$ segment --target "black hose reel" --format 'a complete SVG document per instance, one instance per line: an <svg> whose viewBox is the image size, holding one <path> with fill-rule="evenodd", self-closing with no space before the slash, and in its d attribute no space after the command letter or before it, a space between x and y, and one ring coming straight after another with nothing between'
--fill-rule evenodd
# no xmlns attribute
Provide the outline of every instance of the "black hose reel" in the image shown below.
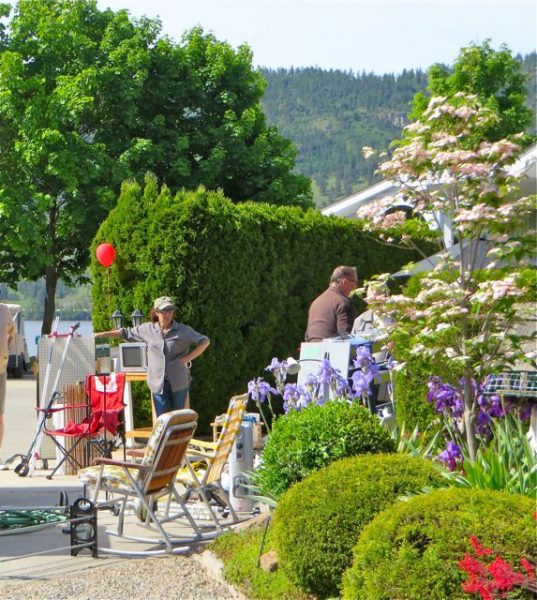
<svg viewBox="0 0 537 600"><path fill-rule="evenodd" d="M90 551L93 557L97 558L98 554L97 543L97 511L95 505L89 500L85 498L78 498L70 508L70 526L71 556L77 556L80 551L86 548Z"/></svg>

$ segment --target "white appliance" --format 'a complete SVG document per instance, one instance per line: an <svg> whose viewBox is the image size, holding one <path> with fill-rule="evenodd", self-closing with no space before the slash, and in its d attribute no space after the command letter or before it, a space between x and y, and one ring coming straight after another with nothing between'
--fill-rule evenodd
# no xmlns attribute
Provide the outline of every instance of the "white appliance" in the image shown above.
<svg viewBox="0 0 537 600"><path fill-rule="evenodd" d="M122 372L134 373L137 372L145 373L147 370L147 346L145 342L128 342L119 344L118 355L118 370Z"/></svg>
<svg viewBox="0 0 537 600"><path fill-rule="evenodd" d="M247 487L248 481L245 475L246 471L253 471L253 465L254 451L253 446L254 434L253 436L254 422L247 420L243 420L241 425L229 458L229 494L230 502L234 510L245 512L251 511L253 507L254 501L246 497L250 493Z"/></svg>

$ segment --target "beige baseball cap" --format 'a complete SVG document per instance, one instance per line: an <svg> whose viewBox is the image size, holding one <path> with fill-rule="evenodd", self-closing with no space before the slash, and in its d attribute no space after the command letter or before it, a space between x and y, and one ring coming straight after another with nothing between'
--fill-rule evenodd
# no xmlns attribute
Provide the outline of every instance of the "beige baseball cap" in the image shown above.
<svg viewBox="0 0 537 600"><path fill-rule="evenodd" d="M174 309L175 307L174 301L169 297L165 296L157 298L154 302L153 307L156 310Z"/></svg>

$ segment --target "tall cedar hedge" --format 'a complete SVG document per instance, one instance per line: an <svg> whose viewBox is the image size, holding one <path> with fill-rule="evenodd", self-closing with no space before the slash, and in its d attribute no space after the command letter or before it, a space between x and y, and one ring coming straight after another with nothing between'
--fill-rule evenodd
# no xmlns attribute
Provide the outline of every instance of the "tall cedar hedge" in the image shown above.
<svg viewBox="0 0 537 600"><path fill-rule="evenodd" d="M414 257L377 244L351 220L333 217L328 218L313 210L253 203L233 204L220 193L203 190L178 192L174 197L164 185L160 191L154 177L148 175L143 189L135 182L124 183L117 206L101 226L93 242L93 248L106 241L116 247L117 259L108 272L93 259L91 270L93 284L93 325L96 331L110 329L110 313L116 309L129 316L136 307L147 314L155 297L169 295L176 299L176 319L209 336L212 346L193 364L192 404L200 414L200 426L203 432L212 418L224 410L231 395L244 392L250 378L261 375L272 357L296 356L305 331L308 308L312 300L326 288L333 267L342 264L355 265L361 279L384 271L394 271Z"/></svg>

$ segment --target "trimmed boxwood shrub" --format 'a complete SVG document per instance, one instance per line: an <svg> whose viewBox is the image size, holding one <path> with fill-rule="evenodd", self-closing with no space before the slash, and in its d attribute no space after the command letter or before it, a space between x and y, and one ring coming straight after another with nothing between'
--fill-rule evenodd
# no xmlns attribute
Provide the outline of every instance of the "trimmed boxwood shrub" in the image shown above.
<svg viewBox="0 0 537 600"><path fill-rule="evenodd" d="M458 562L470 551L469 536L475 535L483 545L491 548L509 562L517 566L520 558L537 557L537 543L534 518L535 504L531 498L487 490L449 488L434 491L397 504L382 512L364 529L354 550L354 563L344 576L344 598L348 600L383 600L389 598L404 600L457 600L469 597L460 587L467 575L459 570ZM506 598L535 598L531 593L518 589Z"/></svg>
<svg viewBox="0 0 537 600"><path fill-rule="evenodd" d="M274 526L275 540L279 559L282 567L293 582L303 590L321 597L339 596L342 573L352 564L352 551L363 527L369 523L378 512L391 505L399 496L409 492L416 492L425 486L441 484L442 477L433 464L423 459L400 454L379 454L349 458L336 462L312 475L294 486L281 498L275 511Z"/></svg>
<svg viewBox="0 0 537 600"><path fill-rule="evenodd" d="M409 252L397 252L371 241L357 222L349 219L322 216L318 211L256 203L233 204L220 193L206 190L181 191L174 195L164 186L160 190L154 177L147 176L144 189L135 182L124 182L118 203L101 226L92 244L91 257L99 243L108 242L114 245L118 256L108 272L92 258L91 267L94 330L110 330L110 313L116 309L129 316L136 307L147 315L155 297L169 295L176 300L176 319L211 337L211 347L193 365L191 399L193 406L200 415L199 432L204 432L215 415L223 412L233 394L243 393L249 380L259 375L274 356L285 357L294 353L303 339L309 306L314 298L326 288L333 268L342 264L355 265L361 278L389 270L394 271L417 255Z"/></svg>
<svg viewBox="0 0 537 600"><path fill-rule="evenodd" d="M417 357L413 357L412 361L403 372L393 372L394 396L396 400L396 420L400 428L404 426L406 431L411 432L416 426L422 433L430 428L432 423L438 420L439 416L434 409L434 405L426 400L428 391L427 384L431 374L431 369Z"/></svg>
<svg viewBox="0 0 537 600"><path fill-rule="evenodd" d="M339 459L365 453L389 452L394 450L394 445L389 433L381 424L378 418L357 402L351 403L344 401L332 400L323 405L311 405L300 411L292 411L276 419L272 431L262 455L263 463L256 476L256 483L261 487L262 493L278 497L294 483L300 481L313 472Z"/></svg>
<svg viewBox="0 0 537 600"><path fill-rule="evenodd" d="M265 526L252 526L245 530L228 531L209 544L209 550L214 552L224 565L222 574L225 580L236 587L251 600L279 599L306 600L310 597L303 593L291 583L282 569L277 569L273 572L267 572L258 566L259 555L261 548L263 553L275 550L271 526L269 526L264 539L265 531Z"/></svg>

